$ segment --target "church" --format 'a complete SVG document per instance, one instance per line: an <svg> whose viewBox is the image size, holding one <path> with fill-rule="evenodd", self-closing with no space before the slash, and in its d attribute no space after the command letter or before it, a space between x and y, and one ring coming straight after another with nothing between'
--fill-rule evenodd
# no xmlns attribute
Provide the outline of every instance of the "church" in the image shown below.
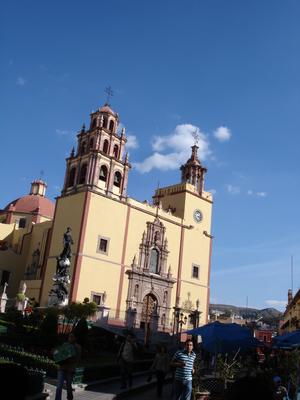
<svg viewBox="0 0 300 400"><path fill-rule="evenodd" d="M43 308L47 306L56 268L56 258L61 252L64 232L70 227L73 242L70 270L69 302L81 302L86 298L97 303L99 308L106 306L108 323L123 326L129 322L134 327L142 328L154 321L157 330L173 331L180 320L186 327L193 326L192 315L197 315L199 325L207 323L210 285L210 271L212 244L211 225L213 198L204 188L204 179L207 171L198 158L196 144L192 146L190 158L181 166L179 183L155 190L152 202L140 202L128 196L127 187L131 167L128 156L125 152L126 140L125 128L118 134L119 116L107 102L103 107L91 113L89 127L84 126L77 135L77 148L72 150L66 161L65 176L61 195L56 198L55 204L46 197L46 183L41 180L32 181L29 194L11 202L0 211L0 294L4 284L8 283L7 294L12 300L18 292L21 284L26 283L26 296L35 298Z"/></svg>

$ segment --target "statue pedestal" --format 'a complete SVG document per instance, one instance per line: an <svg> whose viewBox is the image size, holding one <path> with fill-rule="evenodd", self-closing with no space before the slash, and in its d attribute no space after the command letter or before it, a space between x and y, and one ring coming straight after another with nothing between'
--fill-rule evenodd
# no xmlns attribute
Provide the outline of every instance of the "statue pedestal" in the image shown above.
<svg viewBox="0 0 300 400"><path fill-rule="evenodd" d="M99 322L103 324L107 324L108 322L110 308L104 305L98 307L97 316L97 322Z"/></svg>
<svg viewBox="0 0 300 400"><path fill-rule="evenodd" d="M131 308L131 307L127 309L126 314L126 326L131 329L131 328L135 328L136 322L136 318L137 312L136 308Z"/></svg>

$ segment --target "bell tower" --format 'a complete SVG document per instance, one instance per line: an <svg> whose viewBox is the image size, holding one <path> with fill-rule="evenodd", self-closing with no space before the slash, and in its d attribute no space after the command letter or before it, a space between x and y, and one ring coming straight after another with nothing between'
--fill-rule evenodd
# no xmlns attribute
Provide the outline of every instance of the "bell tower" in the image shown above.
<svg viewBox="0 0 300 400"><path fill-rule="evenodd" d="M197 151L199 147L196 144L191 147L192 148L192 152L191 156L185 164L181 166L180 171L181 169L181 183L189 183L195 187L197 193L201 196L204 189L204 176L207 171L207 169L201 165L201 163L197 155Z"/></svg>
<svg viewBox="0 0 300 400"><path fill-rule="evenodd" d="M128 161L128 154L124 154L126 141L125 128L123 128L120 136L117 132L119 121L119 115L111 109L110 105L106 102L103 107L90 114L90 124L88 130L83 126L77 137L77 151L73 148L70 155L66 161L67 164L64 185L61 196L65 196L88 189L122 199L126 198L128 177L128 172L131 167Z"/></svg>

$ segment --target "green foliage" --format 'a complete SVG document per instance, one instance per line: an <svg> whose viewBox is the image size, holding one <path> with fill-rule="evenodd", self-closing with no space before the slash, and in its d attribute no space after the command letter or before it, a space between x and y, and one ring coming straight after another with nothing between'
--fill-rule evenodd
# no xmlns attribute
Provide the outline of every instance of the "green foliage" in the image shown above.
<svg viewBox="0 0 300 400"><path fill-rule="evenodd" d="M26 298L25 294L23 293L18 293L16 296L17 301L21 302L25 300Z"/></svg>
<svg viewBox="0 0 300 400"><path fill-rule="evenodd" d="M0 355L2 359L24 365L28 367L41 369L47 371L48 376L56 376L57 366L54 361L48 358L39 355L24 351L24 349L19 347L10 346L5 344L0 343Z"/></svg>
<svg viewBox="0 0 300 400"><path fill-rule="evenodd" d="M61 311L62 316L63 314L62 327L62 333L66 333L69 331L73 330L81 319L85 319L95 314L97 310L97 304L94 302L90 302L76 303L74 302L64 307Z"/></svg>

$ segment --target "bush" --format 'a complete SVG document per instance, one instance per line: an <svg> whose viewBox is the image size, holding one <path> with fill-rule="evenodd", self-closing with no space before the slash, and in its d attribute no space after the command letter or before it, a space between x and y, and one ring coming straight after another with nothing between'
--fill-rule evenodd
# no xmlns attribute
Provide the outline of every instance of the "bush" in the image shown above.
<svg viewBox="0 0 300 400"><path fill-rule="evenodd" d="M15 347L0 343L0 356L10 360L25 366L33 368L41 369L47 372L48 376L55 377L57 373L57 366L54 361L46 357L41 356L33 353L26 352L21 348Z"/></svg>

